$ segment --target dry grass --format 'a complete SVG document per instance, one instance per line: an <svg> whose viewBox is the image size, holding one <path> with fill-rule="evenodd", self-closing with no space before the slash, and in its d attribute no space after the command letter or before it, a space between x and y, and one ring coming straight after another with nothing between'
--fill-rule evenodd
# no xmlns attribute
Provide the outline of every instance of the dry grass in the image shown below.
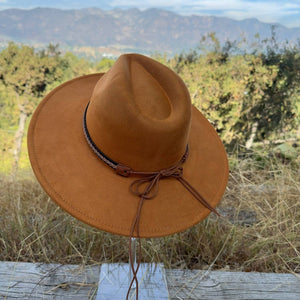
<svg viewBox="0 0 300 300"><path fill-rule="evenodd" d="M275 159L268 158L258 163L252 158L240 160L231 158L232 165L229 183L222 204L218 207L226 218L218 219L212 215L200 224L184 232L160 239L143 239L143 261L159 261L164 263L167 268L180 268L215 269L270 272L300 272L300 178L299 165L284 164ZM62 263L81 263L86 264L95 263L128 261L128 239L96 230L74 219L55 205L43 191L33 177L11 181L3 175L0 179L0 260L5 261L55 262Z"/></svg>

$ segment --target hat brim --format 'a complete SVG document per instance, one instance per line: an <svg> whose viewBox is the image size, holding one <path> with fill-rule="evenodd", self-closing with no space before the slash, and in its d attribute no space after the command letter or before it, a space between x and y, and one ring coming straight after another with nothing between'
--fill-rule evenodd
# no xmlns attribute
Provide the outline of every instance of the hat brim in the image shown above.
<svg viewBox="0 0 300 300"><path fill-rule="evenodd" d="M129 191L130 184L135 178L127 178L119 176L109 167L97 158L87 144L83 133L82 124L83 113L95 86L102 74L93 74L76 78L61 85L48 94L39 105L32 117L28 133L28 151L33 170L39 182L51 198L62 208L76 218L98 229L121 235L129 236L131 227L140 199ZM202 194L212 207L216 207L224 192L228 178L228 166L227 157L222 143L213 127L208 121L194 106L192 112L192 119L189 142L189 156L183 167L183 177ZM155 198L145 201L140 218L140 237L161 237L185 230L203 220L210 212L183 187L180 182L173 178L167 178L159 181L159 191Z"/></svg>

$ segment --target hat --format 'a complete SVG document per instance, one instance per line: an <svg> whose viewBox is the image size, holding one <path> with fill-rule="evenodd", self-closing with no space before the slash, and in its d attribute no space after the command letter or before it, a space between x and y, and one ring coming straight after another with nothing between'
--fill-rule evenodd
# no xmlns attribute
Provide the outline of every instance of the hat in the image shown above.
<svg viewBox="0 0 300 300"><path fill-rule="evenodd" d="M120 56L110 70L104 74L92 74L73 79L57 87L44 98L35 111L31 120L28 133L28 147L30 160L36 177L44 189L55 202L74 217L98 229L120 235L146 237L161 237L185 230L204 219L216 207L224 192L228 178L228 166L227 157L222 143L211 124L191 103L188 91L180 77L167 67L148 57L136 54L127 54Z"/></svg>

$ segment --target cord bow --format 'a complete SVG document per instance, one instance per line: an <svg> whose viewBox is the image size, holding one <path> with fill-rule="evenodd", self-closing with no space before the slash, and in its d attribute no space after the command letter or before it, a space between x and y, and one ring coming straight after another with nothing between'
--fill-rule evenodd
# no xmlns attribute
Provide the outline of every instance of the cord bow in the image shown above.
<svg viewBox="0 0 300 300"><path fill-rule="evenodd" d="M131 170L126 169L126 172L124 174L122 166L120 166L121 173L117 174L124 176L139 176L140 178L133 181L130 186L130 191L134 194L141 198L140 199L139 206L132 225L130 233L130 240L129 244L130 252L130 263L133 275L131 283L129 287L126 299L128 299L130 292L134 282L136 283L136 300L138 299L138 284L137 273L140 266L141 260L141 246L139 232L139 227L141 210L145 200L151 200L157 195L159 186L159 180L166 178L174 178L180 182L200 203L211 211L220 216L219 214L205 199L190 183L183 178L183 169L182 164L185 160L186 156L183 160L178 163L178 164L167 169L163 169L159 171L155 172L139 172ZM131 239L134 233L134 230L136 230L136 234L139 240L139 258L136 268L132 260L131 251Z"/></svg>

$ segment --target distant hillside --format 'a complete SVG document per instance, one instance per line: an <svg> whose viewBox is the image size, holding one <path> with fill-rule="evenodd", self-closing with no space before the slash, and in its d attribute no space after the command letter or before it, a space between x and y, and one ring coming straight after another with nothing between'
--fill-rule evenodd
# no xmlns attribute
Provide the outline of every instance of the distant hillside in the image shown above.
<svg viewBox="0 0 300 300"><path fill-rule="evenodd" d="M248 41L252 39L257 32L261 39L271 36L271 25L261 22L256 19L250 19L239 21L221 17L203 16L184 16L163 10L155 9L150 9L143 11L136 9L121 10L117 9L106 11L96 8L92 8L76 10L64 10L49 8L37 8L30 10L11 9L0 11L0 43L4 43L10 40L35 45L42 45L51 43L58 43L64 47L103 47L116 49L124 51L131 50L142 52L152 52L156 51L173 53L194 48L199 42L202 36L213 31L222 43L229 38L231 41L241 39L242 34ZM276 30L278 41L297 41L300 37L300 28L287 28L277 23Z"/></svg>

